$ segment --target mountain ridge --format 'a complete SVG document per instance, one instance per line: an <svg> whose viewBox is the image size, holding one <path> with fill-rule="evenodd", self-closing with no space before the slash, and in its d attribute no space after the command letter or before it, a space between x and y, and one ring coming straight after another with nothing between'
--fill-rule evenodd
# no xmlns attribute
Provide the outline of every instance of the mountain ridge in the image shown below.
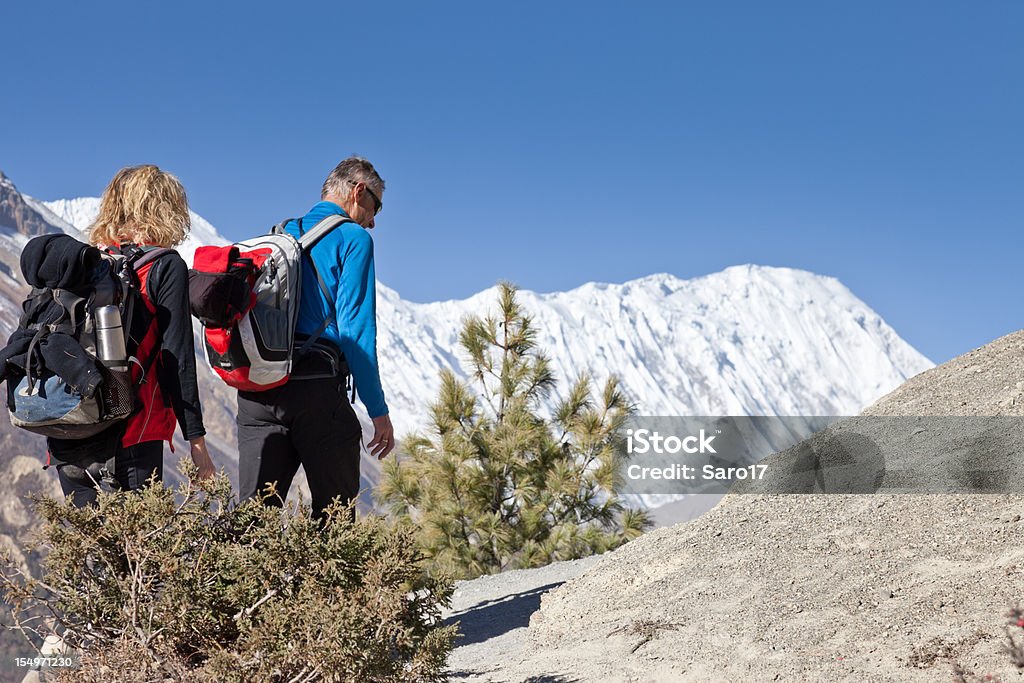
<svg viewBox="0 0 1024 683"><path fill-rule="evenodd" d="M567 382L582 368L599 380L615 371L626 372L624 386L650 414L854 414L890 389L933 364L905 342L878 315L836 278L796 269L753 264L742 264L686 280L670 273L655 273L622 283L588 282L566 291L547 292L519 291L521 302L536 318L541 346L551 351L560 381ZM427 423L427 405L436 393L438 365L451 365L460 376L467 377L457 340L461 318L471 313L485 313L495 305L496 285L462 299L417 303L402 299L398 292L378 282L378 324L382 379L397 428L407 431ZM839 358L843 386L835 391L812 385L811 371L785 373L788 333L772 336L775 360L764 356L746 374L739 371L750 342L748 320L761 318L761 342L768 341L772 327L781 322L791 326L797 339L812 333L826 350L831 345ZM682 342L688 352L715 370L733 374L738 383L697 378L664 391L659 378L645 377L648 365L668 366L676 373L710 374L670 353ZM98 197L41 202L57 215L81 228L96 215ZM196 229L182 250L187 258L199 243L225 244L227 240L199 215L192 216ZM833 380L836 374L816 348L804 343L797 360ZM648 336L647 343L633 343L606 332L616 325ZM598 359L570 341L581 336L571 327L580 327ZM787 381L760 382L756 375L781 371ZM681 324L698 328L696 333L670 329ZM795 308L800 316L783 316L780 309ZM831 333L846 335L838 349ZM779 400L787 391L802 400ZM851 321L869 335L861 339ZM601 359L617 363L617 367L602 367ZM873 381L858 380L860 374L876 377ZM616 345L637 353L616 352ZM725 309L731 312L725 318L715 313ZM829 318L846 321L844 325L830 323ZM622 313L627 301L633 309Z"/></svg>
<svg viewBox="0 0 1024 683"><path fill-rule="evenodd" d="M642 415L853 415L904 380L933 365L837 279L801 270L745 263L688 280L669 273L655 273L622 283L589 282L564 292L519 291L520 303L534 318L539 348L549 356L560 387L540 409L550 413L558 396L581 371L599 383L614 373ZM438 393L440 368L449 368L465 380L471 373L457 338L466 315L485 315L496 308L496 285L462 299L417 303L403 299L396 291L378 282L378 353L385 392L398 436L429 429L429 406ZM230 472L235 468L234 392L214 377L203 357L201 330L197 329L201 390L209 430L218 442ZM81 237L98 213L100 200L95 197L42 201L26 195L23 200L61 229ZM0 328L9 333L17 317L21 273L0 274L0 298L11 302L0 306ZM198 245L228 243L202 216L192 213L193 232L179 249L188 263ZM0 236L7 245L0 259L13 272L25 236ZM371 488L379 476L380 462L363 457L364 487ZM366 442L372 434L370 420L357 402Z"/></svg>

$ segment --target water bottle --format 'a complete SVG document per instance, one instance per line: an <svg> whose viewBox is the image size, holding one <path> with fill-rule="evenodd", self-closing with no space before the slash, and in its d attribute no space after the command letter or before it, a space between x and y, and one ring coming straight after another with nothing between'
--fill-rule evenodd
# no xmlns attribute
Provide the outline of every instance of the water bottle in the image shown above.
<svg viewBox="0 0 1024 683"><path fill-rule="evenodd" d="M94 313L95 317L96 356L105 369L105 381L100 391L101 405L106 419L126 417L130 414L134 406L124 333L118 306L108 305L97 308Z"/></svg>
<svg viewBox="0 0 1024 683"><path fill-rule="evenodd" d="M122 325L120 312L117 306L107 305L95 309L95 329L97 349L97 358L109 369L113 371L126 371L128 367L125 339Z"/></svg>

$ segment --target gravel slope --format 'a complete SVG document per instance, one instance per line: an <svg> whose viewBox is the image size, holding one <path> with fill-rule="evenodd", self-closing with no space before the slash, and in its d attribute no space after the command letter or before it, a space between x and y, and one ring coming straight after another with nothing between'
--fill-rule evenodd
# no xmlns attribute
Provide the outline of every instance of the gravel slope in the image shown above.
<svg viewBox="0 0 1024 683"><path fill-rule="evenodd" d="M603 557L574 579L575 568L552 565L542 581L569 580L544 595L526 633L504 641L500 632L459 649L452 661L462 680L501 681L949 681L954 661L979 674L997 674L1004 682L1022 678L1002 650L1007 608L1024 597L1024 496L1016 495L879 494L869 495L727 495L718 506L692 522L659 529ZM1015 333L915 377L868 409L864 415L1022 415L1024 401L1024 332ZM526 577L486 577L490 590L520 593ZM957 447L955 435L934 431L924 435L939 454ZM465 584L458 590L467 597L473 588Z"/></svg>

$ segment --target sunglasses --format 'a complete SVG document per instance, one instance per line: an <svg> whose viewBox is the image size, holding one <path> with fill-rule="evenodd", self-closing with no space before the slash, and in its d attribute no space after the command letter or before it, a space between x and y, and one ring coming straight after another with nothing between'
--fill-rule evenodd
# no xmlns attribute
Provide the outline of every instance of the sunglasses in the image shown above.
<svg viewBox="0 0 1024 683"><path fill-rule="evenodd" d="M378 196L364 183L364 188L369 195L370 195L374 202L375 207L374 212L374 217L381 211L382 207L382 202ZM358 185L358 182L349 180L354 185L352 186Z"/></svg>

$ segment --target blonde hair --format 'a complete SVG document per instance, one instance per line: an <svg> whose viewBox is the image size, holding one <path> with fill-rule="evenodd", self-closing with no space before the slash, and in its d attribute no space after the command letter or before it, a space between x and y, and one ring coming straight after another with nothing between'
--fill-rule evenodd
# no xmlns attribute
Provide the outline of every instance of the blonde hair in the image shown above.
<svg viewBox="0 0 1024 683"><path fill-rule="evenodd" d="M126 242L172 247L185 241L190 229L190 218L186 193L180 181L173 175L149 164L123 168L117 172L103 193L99 214L90 229L89 239L95 245L115 245Z"/></svg>

